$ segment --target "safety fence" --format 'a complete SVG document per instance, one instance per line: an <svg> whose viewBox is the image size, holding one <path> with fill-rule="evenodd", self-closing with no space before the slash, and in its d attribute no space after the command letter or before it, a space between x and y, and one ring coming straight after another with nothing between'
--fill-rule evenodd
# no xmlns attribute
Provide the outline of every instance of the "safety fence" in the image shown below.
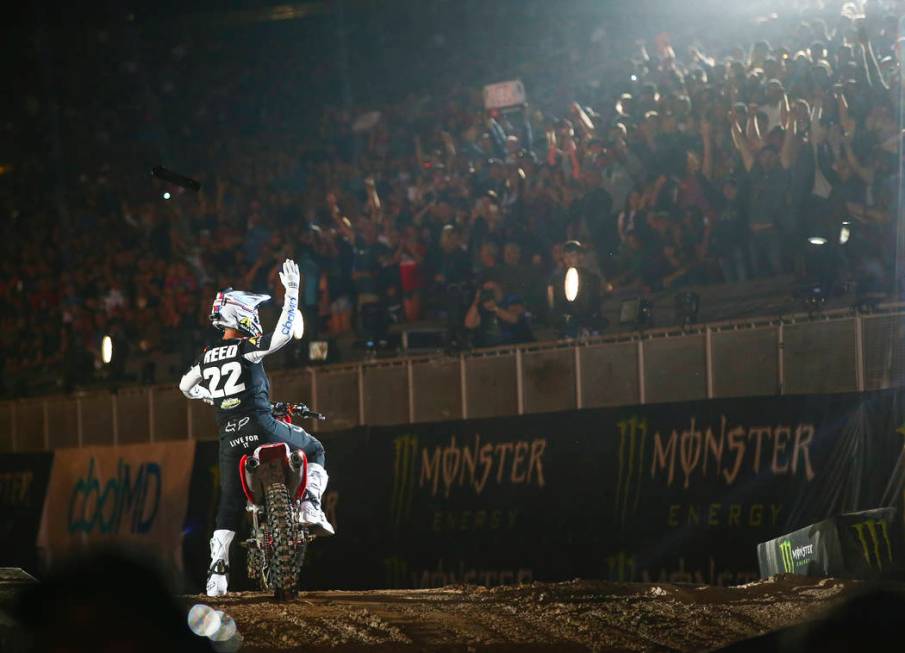
<svg viewBox="0 0 905 653"><path fill-rule="evenodd" d="M905 391L880 391L846 394L719 399L384 427L362 427L323 435L331 479L322 503L337 536L312 543L303 577L304 587L345 589L436 586L454 583L498 584L583 577L619 580L737 584L758 577L757 544L837 514L885 506L901 507L905 477L902 459ZM197 591L204 578L220 487L216 442L183 441L121 446L60 449L50 453L0 455L0 532L5 538L0 563L35 571L89 545L110 544L155 551L155 558L185 569L190 591ZM852 523L854 542L862 544L865 564L885 569L902 563L895 533ZM232 587L248 587L242 550L234 546Z"/></svg>
<svg viewBox="0 0 905 653"><path fill-rule="evenodd" d="M599 407L733 397L829 393L886 389L901 386L905 372L905 313L899 304L869 315L853 315L851 311L746 320L622 334L585 340L538 343L470 352L455 356L435 355L278 371L271 374L273 398L305 402L330 418L316 426L320 431L341 430L363 425L375 426L516 415ZM0 451L39 451L65 447L217 438L211 407L184 399L173 378L172 384L52 397L0 402Z"/></svg>

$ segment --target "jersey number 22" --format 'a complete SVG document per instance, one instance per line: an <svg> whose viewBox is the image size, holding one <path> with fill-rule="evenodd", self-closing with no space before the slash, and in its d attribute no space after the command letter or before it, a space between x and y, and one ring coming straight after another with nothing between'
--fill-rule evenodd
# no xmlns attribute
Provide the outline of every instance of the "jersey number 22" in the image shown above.
<svg viewBox="0 0 905 653"><path fill-rule="evenodd" d="M235 361L223 364L220 368L214 367L209 367L204 369L203 375L205 379L210 379L208 386L212 398L218 398L233 395L242 392L245 388L245 383L237 383L241 376L241 364ZM227 375L229 375L223 388L218 387L222 378Z"/></svg>

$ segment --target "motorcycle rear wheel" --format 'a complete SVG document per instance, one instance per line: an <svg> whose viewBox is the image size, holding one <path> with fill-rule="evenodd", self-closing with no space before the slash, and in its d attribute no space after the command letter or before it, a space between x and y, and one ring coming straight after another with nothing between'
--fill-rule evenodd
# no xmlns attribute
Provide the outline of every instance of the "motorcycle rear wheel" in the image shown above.
<svg viewBox="0 0 905 653"><path fill-rule="evenodd" d="M272 539L272 545L269 568L269 582L277 600L293 599L296 594L297 572L297 564L295 546L295 526L292 521L288 491L284 483L274 483L267 488L267 523Z"/></svg>

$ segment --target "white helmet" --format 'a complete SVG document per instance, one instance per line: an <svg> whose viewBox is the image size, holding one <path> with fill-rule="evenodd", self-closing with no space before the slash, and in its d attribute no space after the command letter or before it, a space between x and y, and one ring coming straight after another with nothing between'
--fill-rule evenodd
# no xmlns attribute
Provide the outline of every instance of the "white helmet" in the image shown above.
<svg viewBox="0 0 905 653"><path fill-rule="evenodd" d="M241 331L251 337L261 336L263 332L257 308L258 305L270 299L270 295L244 292L228 288L218 293L212 305L210 319L212 324L219 329L233 328Z"/></svg>

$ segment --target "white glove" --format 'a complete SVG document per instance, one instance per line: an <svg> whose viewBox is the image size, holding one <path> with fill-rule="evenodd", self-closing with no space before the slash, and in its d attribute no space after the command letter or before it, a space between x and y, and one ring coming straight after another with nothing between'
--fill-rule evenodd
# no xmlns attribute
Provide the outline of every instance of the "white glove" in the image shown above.
<svg viewBox="0 0 905 653"><path fill-rule="evenodd" d="M188 394L194 399L199 399L212 406L214 402L207 389L200 385L196 385L188 390Z"/></svg>
<svg viewBox="0 0 905 653"><path fill-rule="evenodd" d="M280 279L286 291L287 296L298 296L298 292L300 279L300 273L297 265L292 259L285 259L282 270L279 274Z"/></svg>

